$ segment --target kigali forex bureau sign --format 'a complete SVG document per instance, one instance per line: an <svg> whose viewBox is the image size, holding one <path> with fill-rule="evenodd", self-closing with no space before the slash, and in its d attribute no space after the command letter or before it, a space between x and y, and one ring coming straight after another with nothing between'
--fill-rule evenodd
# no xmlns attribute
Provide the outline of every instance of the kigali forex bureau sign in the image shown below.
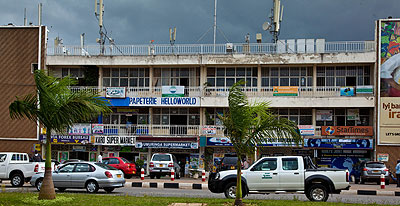
<svg viewBox="0 0 400 206"><path fill-rule="evenodd" d="M321 135L334 136L373 136L373 127L371 126L322 126L321 129Z"/></svg>

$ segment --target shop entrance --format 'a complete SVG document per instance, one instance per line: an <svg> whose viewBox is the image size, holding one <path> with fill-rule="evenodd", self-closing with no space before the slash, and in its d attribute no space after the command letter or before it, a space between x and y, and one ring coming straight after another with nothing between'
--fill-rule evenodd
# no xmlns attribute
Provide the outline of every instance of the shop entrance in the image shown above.
<svg viewBox="0 0 400 206"><path fill-rule="evenodd" d="M89 161L89 154L88 152L84 152L72 151L73 152L69 152L69 159L77 159L82 160Z"/></svg>
<svg viewBox="0 0 400 206"><path fill-rule="evenodd" d="M139 156L139 154L137 153L120 152L119 155L119 156L124 158L132 162L135 162L135 156Z"/></svg>
<svg viewBox="0 0 400 206"><path fill-rule="evenodd" d="M180 168L180 173L181 177L184 177L185 173L185 166L187 160L189 164L190 159L189 161L190 156L189 154L175 153L174 155L176 158L181 169Z"/></svg>
<svg viewBox="0 0 400 206"><path fill-rule="evenodd" d="M186 135L187 133L187 127L183 127L182 125L187 125L187 120L188 116L186 115L170 115L170 134L173 135Z"/></svg>

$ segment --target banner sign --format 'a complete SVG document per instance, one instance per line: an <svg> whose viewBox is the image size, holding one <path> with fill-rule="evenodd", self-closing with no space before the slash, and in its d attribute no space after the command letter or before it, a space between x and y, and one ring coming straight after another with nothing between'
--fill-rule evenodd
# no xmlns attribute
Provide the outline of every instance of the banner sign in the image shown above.
<svg viewBox="0 0 400 206"><path fill-rule="evenodd" d="M215 135L216 133L216 128L213 126L203 126L202 130L202 134L205 135Z"/></svg>
<svg viewBox="0 0 400 206"><path fill-rule="evenodd" d="M373 136L373 127L371 126L321 126L321 135L336 136Z"/></svg>
<svg viewBox="0 0 400 206"><path fill-rule="evenodd" d="M107 87L106 90L106 98L125 98L126 96L126 88L124 87Z"/></svg>
<svg viewBox="0 0 400 206"><path fill-rule="evenodd" d="M182 106L189 107L196 107L200 106L200 98L198 97L131 97L127 106L159 106L178 107Z"/></svg>
<svg viewBox="0 0 400 206"><path fill-rule="evenodd" d="M80 124L74 124L71 128L70 127L68 131L69 135L91 135L91 124L82 123Z"/></svg>
<svg viewBox="0 0 400 206"><path fill-rule="evenodd" d="M315 132L314 126L312 125L298 125L298 127L300 131L300 135L303 136L314 136Z"/></svg>
<svg viewBox="0 0 400 206"><path fill-rule="evenodd" d="M356 94L373 94L373 86L371 85L368 85L364 86L356 86Z"/></svg>
<svg viewBox="0 0 400 206"><path fill-rule="evenodd" d="M340 92L340 96L354 96L354 87L341 87Z"/></svg>
<svg viewBox="0 0 400 206"><path fill-rule="evenodd" d="M273 89L273 96L298 96L298 87L296 86L274 86Z"/></svg>
<svg viewBox="0 0 400 206"><path fill-rule="evenodd" d="M134 146L135 144L135 137L131 136L92 136L91 142L95 144L96 145L119 145Z"/></svg>
<svg viewBox="0 0 400 206"><path fill-rule="evenodd" d="M84 135L74 135L76 136L70 135L52 135L51 138L51 142L57 144L88 144L90 136ZM45 143L46 139L46 135L40 135L39 140L43 143Z"/></svg>
<svg viewBox="0 0 400 206"><path fill-rule="evenodd" d="M360 120L359 109L347 109L347 120Z"/></svg>
<svg viewBox="0 0 400 206"><path fill-rule="evenodd" d="M162 86L162 97L184 97L184 86Z"/></svg>
<svg viewBox="0 0 400 206"><path fill-rule="evenodd" d="M316 110L316 120L319 121L332 121L333 111L331 110Z"/></svg>
<svg viewBox="0 0 400 206"><path fill-rule="evenodd" d="M92 124L92 133L95 134L103 134L104 130L104 125L102 124Z"/></svg>
<svg viewBox="0 0 400 206"><path fill-rule="evenodd" d="M330 139L310 138L304 138L304 147L307 148L318 148L337 149L373 149L373 139Z"/></svg>
<svg viewBox="0 0 400 206"><path fill-rule="evenodd" d="M225 137L208 137L207 140L207 146L233 146L229 138ZM259 146L267 147L276 146L282 147L289 146L291 147L296 146L300 146L293 142L285 142L281 141L277 140L279 141L270 142L266 142L262 144L258 145Z"/></svg>
<svg viewBox="0 0 400 206"><path fill-rule="evenodd" d="M136 144L136 148L162 148L179 149L198 149L198 143L196 142L137 142Z"/></svg>
<svg viewBox="0 0 400 206"><path fill-rule="evenodd" d="M388 162L389 160L389 154L385 153L378 153L377 156L377 160L383 162Z"/></svg>

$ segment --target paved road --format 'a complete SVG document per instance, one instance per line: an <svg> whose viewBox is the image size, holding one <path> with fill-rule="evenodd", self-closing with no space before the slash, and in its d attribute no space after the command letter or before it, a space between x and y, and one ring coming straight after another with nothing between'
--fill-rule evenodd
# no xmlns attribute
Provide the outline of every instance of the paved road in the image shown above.
<svg viewBox="0 0 400 206"><path fill-rule="evenodd" d="M142 196L146 195L149 196L172 197L188 197L211 198L225 198L223 194L214 194L207 190L175 189L147 188L139 188L125 187L116 189L113 193L108 195L119 195ZM400 203L400 197L390 196L372 196L350 195L331 195L328 200L330 202L357 203L372 204L370 203L385 204L396 205ZM290 200L297 199L307 201L307 200L304 194L274 194L266 195L252 194L248 196L247 195L246 199L262 199L266 200L271 199L281 199ZM4 189L8 192L36 192L35 188L26 185L21 188L14 188L10 186L6 186ZM73 193L86 194L86 191L82 189L67 189L65 193ZM99 190L99 194L106 194L103 190Z"/></svg>

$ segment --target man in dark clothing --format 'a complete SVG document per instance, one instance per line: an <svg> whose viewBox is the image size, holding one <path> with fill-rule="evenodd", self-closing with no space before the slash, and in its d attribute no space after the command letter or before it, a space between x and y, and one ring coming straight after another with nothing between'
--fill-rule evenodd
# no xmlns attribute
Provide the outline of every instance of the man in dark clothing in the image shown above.
<svg viewBox="0 0 400 206"><path fill-rule="evenodd" d="M400 158L397 162L396 169L395 167L396 171L396 175L397 183L397 187L400 187Z"/></svg>
<svg viewBox="0 0 400 206"><path fill-rule="evenodd" d="M37 152L39 151L35 150L35 155L34 153L32 160L33 158L33 162L42 162L43 161L42 156Z"/></svg>

